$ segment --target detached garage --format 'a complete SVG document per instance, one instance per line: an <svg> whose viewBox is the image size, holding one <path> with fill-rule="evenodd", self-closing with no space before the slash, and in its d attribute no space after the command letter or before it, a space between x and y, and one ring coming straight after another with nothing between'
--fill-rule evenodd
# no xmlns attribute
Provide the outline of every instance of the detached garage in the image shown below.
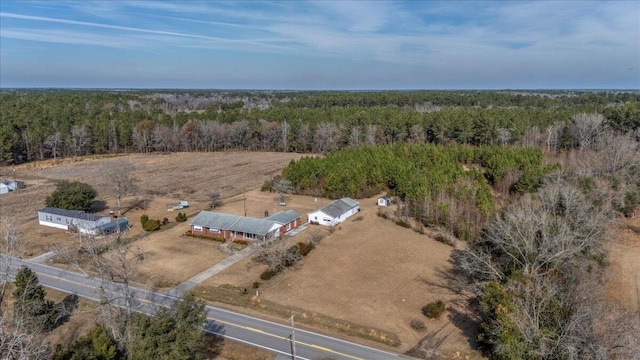
<svg viewBox="0 0 640 360"><path fill-rule="evenodd" d="M342 198L331 203L315 211L308 213L308 222L311 224L316 224L328 226L334 226L337 224L342 222L360 210L358 202L350 198Z"/></svg>

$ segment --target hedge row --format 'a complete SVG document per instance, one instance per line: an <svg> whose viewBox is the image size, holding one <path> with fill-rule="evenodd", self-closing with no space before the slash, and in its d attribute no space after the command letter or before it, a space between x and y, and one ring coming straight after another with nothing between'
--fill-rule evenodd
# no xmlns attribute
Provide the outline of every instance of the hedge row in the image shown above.
<svg viewBox="0 0 640 360"><path fill-rule="evenodd" d="M185 232L185 236L189 236L202 239L211 240L219 242L224 242L226 241L224 237L208 235L199 234L195 234L190 230L189 230Z"/></svg>

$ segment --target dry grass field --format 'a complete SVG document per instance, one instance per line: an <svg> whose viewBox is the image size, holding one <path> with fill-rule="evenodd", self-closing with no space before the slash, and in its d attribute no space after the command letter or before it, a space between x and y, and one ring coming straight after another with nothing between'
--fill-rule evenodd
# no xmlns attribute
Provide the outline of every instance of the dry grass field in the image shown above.
<svg viewBox="0 0 640 360"><path fill-rule="evenodd" d="M72 244L74 237L63 231L38 225L37 211L45 206L45 199L55 188L55 182L62 180L77 180L91 184L98 192L98 200L106 202L99 213L107 214L109 209L115 209L115 199L105 186L110 171L121 161L130 162L135 168L134 175L139 181L140 192L136 195L123 199L123 209L133 206L125 215L133 225L131 236L141 233L139 218L144 212L153 218L175 220L176 213L166 211L167 204L181 200L190 201L192 212L205 207L208 193L216 189L224 199L261 186L265 180L279 173L293 159L299 158L301 154L250 152L220 152L215 153L138 154L114 157L88 157L59 160L56 164L52 161L36 162L15 166L15 178L27 182L27 188L0 196L0 216L10 215L16 219L24 240L29 244L21 255L31 257L47 252L55 245ZM13 168L1 168L0 173L6 177L13 178ZM138 210L140 204L146 208Z"/></svg>
<svg viewBox="0 0 640 360"><path fill-rule="evenodd" d="M250 259L242 261L205 282L200 291L227 284L249 288L254 281L261 281L259 298L288 307L302 309L301 317L312 317L318 314L347 321L354 324L382 329L398 335L403 344L395 351L407 351L429 333L444 340L439 349L443 354L464 353L470 352L470 341L466 334L473 330L473 324L466 320L466 299L443 286L447 282L440 276L450 268L449 257L454 248L378 217L374 198L361 200L361 212L348 219L331 234L326 227L313 226L288 241L292 242L306 240L313 231L322 231L327 235L313 252L303 260L299 269L290 270L266 282L259 280L259 274L267 267L253 263ZM329 200L319 198L319 203L314 203L312 197L294 196L287 201L287 207L296 210L306 219L306 212L325 205ZM251 192L247 194L248 215L259 216L272 200L273 194ZM429 320L421 314L420 309L425 303L439 299L445 300L448 310L437 320ZM409 324L412 319L419 319L425 322L428 330L421 332L413 330ZM242 211L241 207L224 207L223 211L235 213ZM268 202L262 205L259 200Z"/></svg>
<svg viewBox="0 0 640 360"><path fill-rule="evenodd" d="M633 218L627 218L622 220L624 225L614 231L615 237L607 245L609 252L608 260L610 263L610 269L607 290L609 297L615 302L627 309L636 311L640 310L640 215ZM636 208L636 213L640 214L640 206Z"/></svg>

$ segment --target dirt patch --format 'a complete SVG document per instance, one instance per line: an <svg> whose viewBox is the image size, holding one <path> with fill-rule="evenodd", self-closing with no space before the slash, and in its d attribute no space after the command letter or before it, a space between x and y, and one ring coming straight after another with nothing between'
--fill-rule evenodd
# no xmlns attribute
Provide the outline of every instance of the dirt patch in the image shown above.
<svg viewBox="0 0 640 360"><path fill-rule="evenodd" d="M622 220L623 224L620 228L615 229L613 239L606 245L609 252L608 260L610 263L610 270L607 283L607 292L610 299L629 310L636 311L640 309L640 215L633 218L626 218ZM640 207L637 207L635 212L640 214Z"/></svg>

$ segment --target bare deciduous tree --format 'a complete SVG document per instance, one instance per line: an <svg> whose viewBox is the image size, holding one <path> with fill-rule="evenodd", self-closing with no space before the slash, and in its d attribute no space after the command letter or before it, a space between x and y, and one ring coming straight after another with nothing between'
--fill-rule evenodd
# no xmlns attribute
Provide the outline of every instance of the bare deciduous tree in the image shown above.
<svg viewBox="0 0 640 360"><path fill-rule="evenodd" d="M55 161L57 158L58 153L59 153L62 146L62 137L60 132L58 131L57 131L53 134L48 136L46 139L44 143L47 148L52 155Z"/></svg>
<svg viewBox="0 0 640 360"><path fill-rule="evenodd" d="M627 175L629 170L640 165L640 148L639 143L635 140L631 134L618 134L608 131L597 138L595 144L595 148L600 158L599 167L602 172L609 174Z"/></svg>
<svg viewBox="0 0 640 360"><path fill-rule="evenodd" d="M261 246L254 256L253 261L265 264L273 271L279 271L298 262L303 256L297 251L291 251L286 247L286 242L276 238L275 240L264 243Z"/></svg>
<svg viewBox="0 0 640 360"><path fill-rule="evenodd" d="M25 242L20 237L16 222L14 218L8 216L4 216L0 219L1 245L1 252L9 256L20 256L25 247ZM2 305L9 281L11 265L11 259L3 257L0 257L0 270L2 273L2 278L0 278L0 319L2 316Z"/></svg>
<svg viewBox="0 0 640 360"><path fill-rule="evenodd" d="M291 181L283 178L273 180L273 189L278 195L278 201L281 203L285 203L289 195L293 189Z"/></svg>
<svg viewBox="0 0 640 360"><path fill-rule="evenodd" d="M95 285L99 290L101 302L100 322L108 327L115 340L124 347L130 338L131 334L131 321L138 305L135 299L135 292L132 286L132 281L138 274L138 269L144 258L144 254L138 245L126 242L127 231L100 237L88 237L78 233L77 242L72 246L64 247L60 246L55 250L70 267L95 280Z"/></svg>
<svg viewBox="0 0 640 360"><path fill-rule="evenodd" d="M119 218L121 215L121 199L125 196L134 194L138 189L137 184L138 180L134 175L135 168L132 164L126 161L121 160L111 163L109 166L110 168L106 177L107 182L104 184L106 188L110 190L117 199L117 208Z"/></svg>
<svg viewBox="0 0 640 360"><path fill-rule="evenodd" d="M45 340L42 332L27 328L26 324L19 319L10 319L6 316L0 316L0 353L3 359L14 360L36 360L45 359L50 356L50 352L49 343Z"/></svg>
<svg viewBox="0 0 640 360"><path fill-rule="evenodd" d="M75 156L84 155L86 151L86 147L90 144L91 140L91 136L88 129L85 125L80 126L74 125L71 129L71 146Z"/></svg>
<svg viewBox="0 0 640 360"><path fill-rule="evenodd" d="M498 127L497 132L498 141L500 141L501 145L504 146L510 142L511 138L511 130L509 129L503 128L499 128Z"/></svg>
<svg viewBox="0 0 640 360"><path fill-rule="evenodd" d="M215 190L212 190L208 195L209 200L210 204L210 208L213 209L222 205L222 199L219 191Z"/></svg>
<svg viewBox="0 0 640 360"><path fill-rule="evenodd" d="M564 123L557 123L546 128L546 133L547 135L546 140L547 152L551 152L552 149L557 150L560 144L560 136L564 127Z"/></svg>
<svg viewBox="0 0 640 360"><path fill-rule="evenodd" d="M572 120L573 120L570 126L570 132L577 144L579 149L583 150L590 147L595 141L605 128L605 120L603 115L599 114L590 114L582 113L574 116Z"/></svg>

